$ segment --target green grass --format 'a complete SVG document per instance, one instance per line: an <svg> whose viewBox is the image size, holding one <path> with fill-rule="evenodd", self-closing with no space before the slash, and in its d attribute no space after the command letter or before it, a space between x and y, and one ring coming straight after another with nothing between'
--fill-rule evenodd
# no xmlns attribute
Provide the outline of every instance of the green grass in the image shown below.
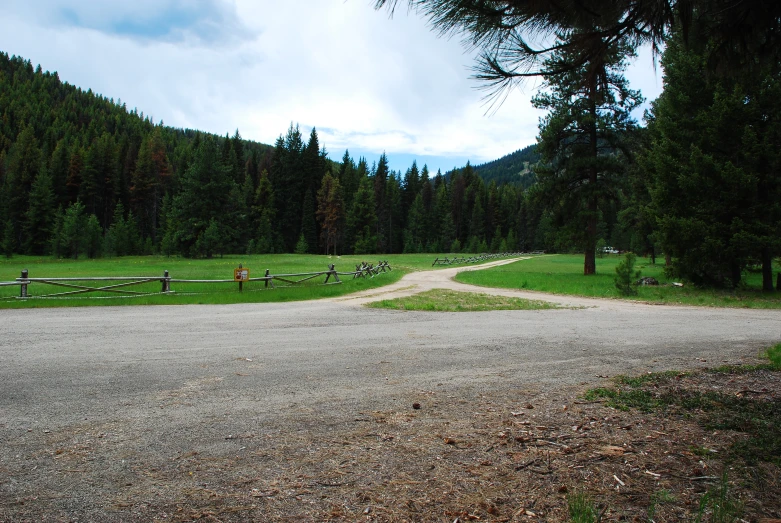
<svg viewBox="0 0 781 523"><path fill-rule="evenodd" d="M596 523L599 517L599 513L596 506L588 495L582 492L577 492L567 497L568 509L571 523Z"/></svg>
<svg viewBox="0 0 781 523"><path fill-rule="evenodd" d="M334 297L389 284L399 280L407 272L429 269L436 255L426 254L384 256L349 256L335 257L283 254L278 255L228 256L210 259L189 259L176 257L150 256L74 260L39 257L15 256L9 259L0 257L0 282L14 281L24 268L29 270L29 277L63 277L162 276L166 269L173 279L233 279L233 270L240 263L250 268L252 277L264 276L266 268L273 274L307 273L327 270L328 265L333 263L338 272L352 272L357 264L363 261L376 264L381 259L389 261L393 271L378 274L374 279L343 277L341 285L321 285L326 277L319 277L306 284L294 287L283 287L279 282L276 289L265 289L264 283L244 283L244 291L239 293L237 283L209 284L171 284L173 295L153 295L125 298L111 297L106 293L100 294L103 298L34 299L25 300L13 299L19 292L19 286L0 287L0 308L159 304L214 304L295 301ZM29 291L32 296L57 292L57 288L41 284L30 284ZM159 292L161 284L157 281L133 289L148 292Z"/></svg>
<svg viewBox="0 0 781 523"><path fill-rule="evenodd" d="M731 449L733 456L740 457L750 464L763 461L781 464L781 415L781 405L776 401L769 401L746 396L710 391L704 392L689 390L676 385L665 387L682 376L691 376L691 373L666 372L643 375L635 378L619 376L614 379L616 386L591 389L585 393L585 398L590 401L605 399L605 405L622 411L637 410L644 412L658 412L665 415L693 417L708 430L731 430L745 433L749 437L736 440ZM745 372L780 371L781 367L771 364L741 367L725 367L706 371L712 373L732 374ZM775 352L780 345L775 345L767 354Z"/></svg>
<svg viewBox="0 0 781 523"><path fill-rule="evenodd" d="M631 387L636 388L646 385L657 385L667 383L674 379L688 375L690 373L675 371L664 371L662 372L650 373L634 377L620 375L613 380L619 385L627 385Z"/></svg>
<svg viewBox="0 0 781 523"><path fill-rule="evenodd" d="M675 502L675 497L669 490L663 489L653 493L650 497L650 503L647 515L648 522L653 522L658 507L665 504Z"/></svg>
<svg viewBox="0 0 781 523"><path fill-rule="evenodd" d="M532 290L560 294L602 298L618 298L657 303L720 307L765 308L781 308L781 292L776 291L767 293L761 292L761 274L747 273L745 277L746 287L732 291L700 289L690 285L681 288L668 285L672 282L665 277L663 263L651 264L649 258L638 258L634 269L640 270L643 277L650 276L656 278L662 286L638 286L638 295L627 297L620 295L614 284L615 268L623 257L607 256L597 260L597 275L583 276L583 255L546 255L480 271L463 272L456 276L457 281L481 286Z"/></svg>
<svg viewBox="0 0 781 523"><path fill-rule="evenodd" d="M489 295L478 293L459 292L442 289L435 289L407 297L390 300L384 300L368 304L368 307L415 311L460 312L489 311L494 310L533 310L552 309L557 307L546 302L540 301Z"/></svg>
<svg viewBox="0 0 781 523"><path fill-rule="evenodd" d="M744 506L743 502L735 497L731 492L726 471L724 472L719 483L708 490L702 497L699 506L698 514L695 523L702 523L704 515L709 514L711 523L733 523L741 520L744 510Z"/></svg>
<svg viewBox="0 0 781 523"><path fill-rule="evenodd" d="M780 343L770 348L767 352L766 355L770 361L772 366L777 370L781 370L781 343Z"/></svg>
<svg viewBox="0 0 781 523"><path fill-rule="evenodd" d="M732 455L740 457L750 464L763 461L781 464L781 433L777 429L781 424L781 406L774 402L714 392L700 392L680 390L662 392L640 389L598 388L589 390L585 396L588 400L605 399L606 405L623 411L636 410L643 412L659 412L663 414L691 416L695 417L701 425L710 430L730 430L746 433L748 438L737 440L732 447Z"/></svg>

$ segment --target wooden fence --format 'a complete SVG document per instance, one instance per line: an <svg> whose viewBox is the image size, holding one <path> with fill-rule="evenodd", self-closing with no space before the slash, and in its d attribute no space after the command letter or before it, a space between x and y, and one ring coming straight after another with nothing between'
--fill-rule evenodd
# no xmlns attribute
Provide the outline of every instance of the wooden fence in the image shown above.
<svg viewBox="0 0 781 523"><path fill-rule="evenodd" d="M510 252L490 254L486 253L469 257L458 257L450 258L446 257L441 259L438 256L434 261L432 266L441 265L450 265L474 263L495 259L513 257L525 255L531 255L544 254L544 251L536 251L528 253L522 252L518 252L512 253Z"/></svg>
<svg viewBox="0 0 781 523"><path fill-rule="evenodd" d="M333 264L329 265L327 270L307 273L273 274L267 269L264 276L238 281L231 279L182 279L172 278L167 269L162 276L61 277L44 278L40 277L30 277L28 270L23 270L20 277L12 282L0 282L0 287L19 286L19 296L7 296L4 298L66 298L89 293L99 293L117 297L128 297L158 294L172 294L177 292L174 287L185 290L188 285L199 284L238 284L238 291L244 291L244 284L262 284L262 288L276 288L275 282L287 287L296 286L326 276L321 285L342 283L341 277L350 276L354 279L359 278L372 278L381 273L393 270L387 261L381 261L376 265L364 262L356 266L355 271L347 272L338 272ZM157 285L156 289L130 290L129 287L149 286L153 283ZM40 293L32 293L31 289L45 291ZM59 292L48 292L55 286ZM184 290L189 294L197 293Z"/></svg>

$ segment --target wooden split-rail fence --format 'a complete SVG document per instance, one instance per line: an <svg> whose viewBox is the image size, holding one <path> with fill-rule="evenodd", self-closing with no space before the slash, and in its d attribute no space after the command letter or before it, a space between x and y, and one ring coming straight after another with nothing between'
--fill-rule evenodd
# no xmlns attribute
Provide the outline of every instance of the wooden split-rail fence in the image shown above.
<svg viewBox="0 0 781 523"><path fill-rule="evenodd" d="M466 257L441 258L437 257L431 266L442 265L449 265L475 263L495 259L513 257L527 255L533 255L544 254L544 251L534 251L532 252L515 252L495 253L491 254L487 253Z"/></svg>
<svg viewBox="0 0 781 523"><path fill-rule="evenodd" d="M167 269L162 276L120 276L98 277L31 277L28 270L21 271L21 276L12 282L0 282L0 287L19 286L19 296L9 296L5 298L66 298L91 293L98 293L110 296L121 297L143 296L154 294L172 294L176 292L172 287L184 288L189 285L198 284L238 284L238 290L242 291L246 283L262 283L264 288L276 288L275 282L290 286L295 286L325 276L324 284L342 284L340 277L365 278L372 278L381 273L392 271L389 261L381 261L376 265L364 262L355 266L355 272L339 272L332 263L325 271L305 273L273 274L267 269L263 277L252 277L238 282L234 279L179 279L171 277ZM128 288L157 283L159 291L129 289ZM37 289L49 290L55 286L59 292L38 293L30 292ZM184 291L189 294L196 293Z"/></svg>

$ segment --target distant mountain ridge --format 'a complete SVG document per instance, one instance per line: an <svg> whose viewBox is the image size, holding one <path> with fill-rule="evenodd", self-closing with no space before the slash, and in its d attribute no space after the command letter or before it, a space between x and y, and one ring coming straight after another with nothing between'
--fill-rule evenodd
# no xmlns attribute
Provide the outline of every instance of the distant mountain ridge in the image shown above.
<svg viewBox="0 0 781 523"><path fill-rule="evenodd" d="M498 186L507 183L521 186L525 189L536 183L536 176L531 170L531 166L539 161L536 144L532 144L498 159L474 167L474 171L487 183L495 181Z"/></svg>

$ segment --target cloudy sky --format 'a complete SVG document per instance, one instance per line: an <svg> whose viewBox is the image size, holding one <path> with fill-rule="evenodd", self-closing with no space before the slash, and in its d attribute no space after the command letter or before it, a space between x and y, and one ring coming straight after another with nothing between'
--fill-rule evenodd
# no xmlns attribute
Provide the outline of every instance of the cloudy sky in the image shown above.
<svg viewBox="0 0 781 523"><path fill-rule="evenodd" d="M371 163L385 150L393 169L406 170L414 159L435 171L493 160L534 142L541 113L530 106L534 84L513 91L498 111L488 114L478 82L469 79L473 56L464 52L458 40L438 39L420 18L401 9L391 20L386 11L375 11L370 0L136 0L127 3L99 0L3 0L0 6L0 51L25 57L46 70L57 71L62 80L124 102L165 125L197 129L224 135L238 129L244 138L271 144L293 124L298 124L307 137L313 125L332 159L339 161L347 148L353 157L366 156ZM657 97L663 82L648 53L641 53L627 74L633 87L641 90L648 100Z"/></svg>

